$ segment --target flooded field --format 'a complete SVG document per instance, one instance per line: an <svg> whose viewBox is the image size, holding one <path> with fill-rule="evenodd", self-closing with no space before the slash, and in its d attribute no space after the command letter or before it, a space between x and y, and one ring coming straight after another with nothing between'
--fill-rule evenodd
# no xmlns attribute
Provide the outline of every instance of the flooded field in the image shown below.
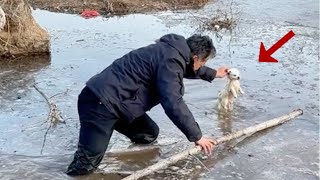
<svg viewBox="0 0 320 180"><path fill-rule="evenodd" d="M294 0L258 2L251 0L245 1L241 0L232 5L241 11L240 21L233 32L220 32L222 39L212 32L204 32L213 38L217 51L217 57L206 64L214 68L224 65L238 68L241 73L241 84L246 94L237 99L234 111L226 116L218 116L215 108L218 94L225 86L226 80L218 79L210 83L199 80L185 80L186 93L184 98L205 135L219 137L229 133L288 113L297 108L304 109L304 114L290 122L243 139L218 146L211 157L203 156L191 157L172 166L147 177L144 179L202 179L207 180L216 179L221 180L228 179L299 180L303 179L314 180L319 179L319 12L319 2L314 0L302 1ZM196 11L164 12L153 14L139 14L109 18L84 19L78 16L35 10L33 14L39 24L51 33L51 57L37 57L8 62L0 61L0 179L72 179L63 173L71 161L77 145L79 126L76 107L77 97L87 80L110 64L117 58L133 49L149 44L166 33L177 33L187 36L196 32L200 22L196 18L208 16L219 8L229 9L230 1L214 1L207 4L203 9ZM192 145L165 115L161 106L157 106L148 113L156 121L160 128L160 136L154 145L145 147L133 146L127 138L115 132L107 151L116 152L123 150L144 150L144 155L121 155L107 154L97 173L78 179L118 179L122 176L114 173L120 171L127 173L140 169L187 148ZM280 63L257 63L261 41L268 49L291 29L296 35L273 55ZM48 126L47 119L49 109L45 100L33 86L34 84L56 103L66 122L49 129L42 155L40 152Z"/></svg>

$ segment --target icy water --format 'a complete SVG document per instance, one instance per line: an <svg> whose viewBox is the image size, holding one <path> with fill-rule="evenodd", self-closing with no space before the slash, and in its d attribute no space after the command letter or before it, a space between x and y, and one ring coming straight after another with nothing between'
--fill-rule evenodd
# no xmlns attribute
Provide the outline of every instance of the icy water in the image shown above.
<svg viewBox="0 0 320 180"><path fill-rule="evenodd" d="M218 116L215 108L218 93L225 87L226 79L216 79L212 84L199 80L185 80L186 91L185 99L205 135L219 137L229 133L288 113L299 108L305 110L303 115L283 125L261 132L249 137L218 146L212 156L204 156L190 157L166 169L149 176L144 179L249 179L282 180L319 179L319 2L314 0L302 1L294 0L259 2L252 0L245 1L239 0L233 6L241 11L240 21L231 36L229 32L221 32L222 39L217 38L214 32L204 32L213 38L217 51L217 58L208 62L208 66L215 68L221 65L226 65L238 68L241 73L241 83L246 94L237 99L234 111L226 116ZM177 33L187 36L195 32L200 22L196 17L207 16L219 9L228 9L230 1L213 1L199 11L183 11L176 13L166 12L144 15L140 14L109 18L83 19L76 15L60 14L37 10L33 12L37 22L51 33L52 57L37 57L7 62L0 61L0 179L72 179L63 173L70 162L77 145L79 126L76 107L77 97L87 80L110 64L115 59L133 49L149 44L166 33ZM132 145L124 136L114 133L108 151L115 152L104 159L97 173L78 179L118 179L122 177L114 173L120 171L127 173L140 169L191 146L184 136L165 115L161 107L157 106L148 114L159 124L161 131L158 141L152 146L141 147ZM46 142L42 154L40 153L47 127L48 107L45 100L34 88L34 84L57 104L66 122L48 131ZM267 49L291 30L297 34L273 55L280 63L258 63L260 42L264 42ZM140 150L144 153L116 153L116 151Z"/></svg>

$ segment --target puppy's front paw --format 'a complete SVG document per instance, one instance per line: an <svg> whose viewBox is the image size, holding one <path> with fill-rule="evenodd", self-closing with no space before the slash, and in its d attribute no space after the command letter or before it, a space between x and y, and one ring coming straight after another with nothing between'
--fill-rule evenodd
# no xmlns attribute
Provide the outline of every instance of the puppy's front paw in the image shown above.
<svg viewBox="0 0 320 180"><path fill-rule="evenodd" d="M237 98L238 97L237 92L235 89L236 88L231 88L230 90L232 95L233 95L234 98Z"/></svg>
<svg viewBox="0 0 320 180"><path fill-rule="evenodd" d="M242 90L241 86L239 90L242 95L244 95L246 93Z"/></svg>

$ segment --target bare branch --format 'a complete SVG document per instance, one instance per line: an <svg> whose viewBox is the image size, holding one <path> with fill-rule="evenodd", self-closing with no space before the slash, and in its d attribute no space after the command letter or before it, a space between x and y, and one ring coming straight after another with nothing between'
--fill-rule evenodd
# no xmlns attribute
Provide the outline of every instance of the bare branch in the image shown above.
<svg viewBox="0 0 320 180"><path fill-rule="evenodd" d="M44 138L42 147L40 153L42 154L44 146L45 146L46 138L47 135L51 127L54 126L59 123L65 123L65 121L61 115L61 113L58 109L56 104L51 100L51 98L61 94L63 93L59 93L55 95L54 95L49 98L34 84L33 86L41 95L46 101L49 108L49 112L48 115L47 120L43 123L41 125L45 123L49 123L49 126L46 131L44 135ZM65 92L64 92L65 94L68 90Z"/></svg>

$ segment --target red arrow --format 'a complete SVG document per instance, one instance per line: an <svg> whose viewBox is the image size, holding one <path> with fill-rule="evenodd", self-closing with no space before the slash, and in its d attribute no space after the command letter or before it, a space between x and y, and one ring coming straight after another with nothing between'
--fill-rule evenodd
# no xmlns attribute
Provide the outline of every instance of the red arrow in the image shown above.
<svg viewBox="0 0 320 180"><path fill-rule="evenodd" d="M276 51L288 41L295 35L293 31L291 30L275 44L270 48L271 49L266 50L263 43L261 41L260 47L259 62L270 62L277 63L278 61L272 57L270 56Z"/></svg>

